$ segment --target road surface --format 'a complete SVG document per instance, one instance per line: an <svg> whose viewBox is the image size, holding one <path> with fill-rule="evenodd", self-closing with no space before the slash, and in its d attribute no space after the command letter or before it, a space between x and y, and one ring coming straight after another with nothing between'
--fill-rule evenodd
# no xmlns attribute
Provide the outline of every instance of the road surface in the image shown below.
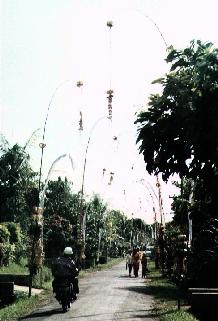
<svg viewBox="0 0 218 321"><path fill-rule="evenodd" d="M30 315L22 318L19 320L28 321L97 321L146 321L157 321L152 304L153 302L153 298L145 293L145 288L148 281L143 279L140 277L137 278L133 277L129 278L128 273L125 268L125 263L124 261L108 270L100 271L91 273L79 280L80 289L80 293L77 300L72 304L71 308L67 313L63 313L61 307L54 297L47 306L42 307Z"/></svg>

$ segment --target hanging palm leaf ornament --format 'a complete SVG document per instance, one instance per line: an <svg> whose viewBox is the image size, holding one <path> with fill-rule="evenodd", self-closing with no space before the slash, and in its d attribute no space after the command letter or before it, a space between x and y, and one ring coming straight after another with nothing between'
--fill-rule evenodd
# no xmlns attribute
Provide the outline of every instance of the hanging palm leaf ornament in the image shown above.
<svg viewBox="0 0 218 321"><path fill-rule="evenodd" d="M80 109L80 113L79 126L79 131L83 131L83 121L82 112ZM81 81L77 81L77 87L81 89L81 93L82 95L82 90L83 82Z"/></svg>

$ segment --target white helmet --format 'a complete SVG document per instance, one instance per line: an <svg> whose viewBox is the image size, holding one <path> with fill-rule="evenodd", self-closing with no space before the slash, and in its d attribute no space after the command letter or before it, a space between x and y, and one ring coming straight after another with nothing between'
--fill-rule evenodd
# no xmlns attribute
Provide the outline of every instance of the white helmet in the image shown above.
<svg viewBox="0 0 218 321"><path fill-rule="evenodd" d="M66 247L64 250L64 254L68 255L72 255L73 253L73 251L71 247Z"/></svg>

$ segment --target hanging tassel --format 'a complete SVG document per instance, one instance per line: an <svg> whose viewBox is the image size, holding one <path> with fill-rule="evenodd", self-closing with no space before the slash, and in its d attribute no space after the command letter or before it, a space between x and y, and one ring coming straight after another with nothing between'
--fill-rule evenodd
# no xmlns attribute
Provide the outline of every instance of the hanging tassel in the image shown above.
<svg viewBox="0 0 218 321"><path fill-rule="evenodd" d="M110 174L110 179L108 185L111 185L113 180L114 173L112 171Z"/></svg>
<svg viewBox="0 0 218 321"><path fill-rule="evenodd" d="M107 93L108 97L107 95L108 103L108 116L109 114L108 118L112 120L112 106L113 90L111 89L107 91Z"/></svg>
<svg viewBox="0 0 218 321"><path fill-rule="evenodd" d="M83 124L82 113L80 110L80 115L79 126L79 130L82 131L83 131Z"/></svg>
<svg viewBox="0 0 218 321"><path fill-rule="evenodd" d="M82 115L82 111L80 111L79 127L79 131L83 131L83 122ZM83 83L80 79L79 81L77 81L76 85L78 88L82 88L80 89L81 91L81 96L82 94L82 89Z"/></svg>
<svg viewBox="0 0 218 321"><path fill-rule="evenodd" d="M113 26L113 21L107 21L107 26L111 29Z"/></svg>

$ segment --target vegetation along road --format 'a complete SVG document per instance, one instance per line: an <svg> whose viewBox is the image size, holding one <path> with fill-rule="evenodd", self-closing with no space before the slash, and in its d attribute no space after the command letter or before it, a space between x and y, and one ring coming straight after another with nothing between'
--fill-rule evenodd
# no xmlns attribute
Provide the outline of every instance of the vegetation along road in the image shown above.
<svg viewBox="0 0 218 321"><path fill-rule="evenodd" d="M149 321L156 321L155 312L153 308L153 299L151 296L143 294L143 289L148 281L144 280L140 276L137 278L133 277L129 278L126 270L125 269L125 262L123 261L109 270L94 272L81 279L80 280L80 293L77 300L72 304L71 308L67 313L63 313L60 304L54 299L52 299L51 303L39 309L29 316L23 318L20 320L31 321L39 321L43 320L48 321L74 320L79 321L113 321L117 320L140 321L144 320Z"/></svg>

